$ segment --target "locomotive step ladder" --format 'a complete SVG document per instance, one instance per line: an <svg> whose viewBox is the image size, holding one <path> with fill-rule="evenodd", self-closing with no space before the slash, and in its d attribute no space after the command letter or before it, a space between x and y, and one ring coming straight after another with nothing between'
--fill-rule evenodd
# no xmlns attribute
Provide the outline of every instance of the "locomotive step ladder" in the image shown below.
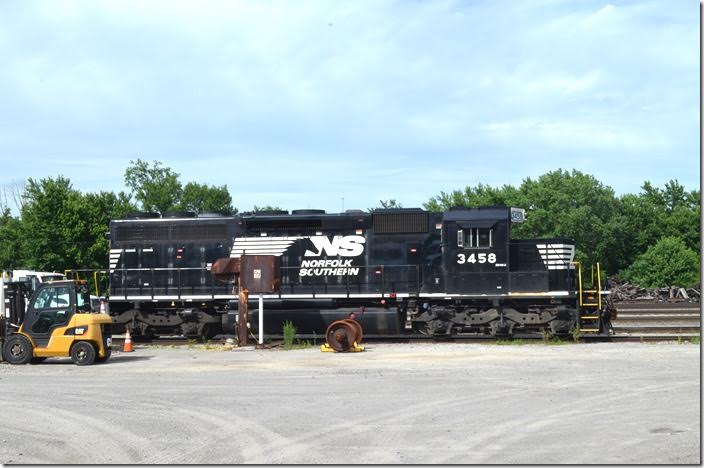
<svg viewBox="0 0 704 468"><path fill-rule="evenodd" d="M604 318L602 298L601 296L602 288L600 264L597 262L595 266L591 265L591 280L589 289L585 288L582 272L582 267L580 262L573 262L576 266L577 271L578 289L579 314L578 325L578 332L582 335L593 335L608 334L609 330L609 325Z"/></svg>

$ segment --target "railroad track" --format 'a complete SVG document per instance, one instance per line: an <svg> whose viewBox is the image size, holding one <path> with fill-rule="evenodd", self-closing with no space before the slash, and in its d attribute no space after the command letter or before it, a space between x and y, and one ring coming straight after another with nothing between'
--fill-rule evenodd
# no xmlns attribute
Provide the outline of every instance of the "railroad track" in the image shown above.
<svg viewBox="0 0 704 468"><path fill-rule="evenodd" d="M617 311L617 317L613 322L616 339L621 340L641 341L690 340L701 335L701 309L699 303L681 302L648 302L630 301L615 304Z"/></svg>
<svg viewBox="0 0 704 468"><path fill-rule="evenodd" d="M616 304L617 318L613 322L615 335L608 337L583 337L587 341L636 342L669 341L690 341L700 336L701 328L701 312L699 303L679 302L623 302ZM417 343L433 341L438 342L473 342L478 343L496 341L496 338L490 336L460 335L449 337L432 337L418 334L410 335L366 335L364 342L390 342ZM199 341L182 337L163 337L158 339L149 340L133 339L136 345L181 346L203 344ZM300 334L297 339L319 345L324 342L324 335ZM516 339L541 341L542 337L538 335L515 336ZM283 342L283 336L271 335L266 338L274 345ZM113 343L120 350L124 341L121 335L114 336ZM221 343L221 339L210 340L211 345Z"/></svg>

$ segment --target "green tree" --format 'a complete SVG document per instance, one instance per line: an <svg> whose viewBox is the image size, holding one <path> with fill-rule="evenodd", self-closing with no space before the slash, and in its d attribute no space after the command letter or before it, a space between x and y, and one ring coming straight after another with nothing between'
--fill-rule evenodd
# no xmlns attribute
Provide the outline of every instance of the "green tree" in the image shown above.
<svg viewBox="0 0 704 468"><path fill-rule="evenodd" d="M390 199L386 200L380 200L379 203L380 204L380 208L385 209L398 209L402 208L402 204L395 199Z"/></svg>
<svg viewBox="0 0 704 468"><path fill-rule="evenodd" d="M89 246L84 243L82 234L86 229L86 220L81 217L81 194L73 188L69 179L60 176L55 179L48 178L37 181L30 177L25 193L25 203L22 209L22 249L24 253L27 267L33 269L58 271L81 264L85 250Z"/></svg>
<svg viewBox="0 0 704 468"><path fill-rule="evenodd" d="M84 194L73 188L69 179L60 176L56 178L48 178L37 181L30 178L24 196L25 202L22 208L20 229L21 235L22 266L40 270L62 271L66 269L105 268L108 260L108 241L105 235L109 228L109 220L120 217L136 209L124 192L117 194L106 192Z"/></svg>
<svg viewBox="0 0 704 468"><path fill-rule="evenodd" d="M700 221L701 215L699 191L686 192L676 180L667 182L663 190L653 186L649 181L645 181L639 194L625 194L620 198L619 217L623 220L624 232L619 241L621 246L619 251L623 257L622 266L628 266L641 254L663 237L670 236L681 238L689 248L698 252L700 248Z"/></svg>
<svg viewBox="0 0 704 468"><path fill-rule="evenodd" d="M254 213L258 213L268 211L283 210L281 207L269 205L262 206L254 205L253 210L250 212Z"/></svg>
<svg viewBox="0 0 704 468"><path fill-rule="evenodd" d="M236 214L237 210L232 207L232 199L226 185L220 186L210 186L193 182L189 182L184 187L181 195L180 206L181 210L192 211L197 213L208 212L215 212L230 215Z"/></svg>
<svg viewBox="0 0 704 468"><path fill-rule="evenodd" d="M86 221L86 229L81 234L81 243L86 246L85 256L74 264L83 268L100 269L106 267L109 251L109 241L106 235L109 229L110 220L124 217L128 214L137 210L136 206L130 201L130 197L122 191L116 195L112 192L102 192L84 194L81 206L81 215Z"/></svg>
<svg viewBox="0 0 704 468"><path fill-rule="evenodd" d="M163 167L161 162L155 161L150 165L140 159L130 161L130 165L125 172L125 183L132 191L136 200L141 204L141 209L145 211L157 211L162 212L179 209L181 197L183 190L178 174L168 167Z"/></svg>
<svg viewBox="0 0 704 468"><path fill-rule="evenodd" d="M455 190L449 193L441 192L440 195L434 197L424 204L425 209L436 212L446 211L453 207L473 207L499 205L512 206L521 206L522 200L520 192L514 187L510 185L504 185L500 188L496 188L480 183L474 187L468 186L463 190Z"/></svg>
<svg viewBox="0 0 704 468"><path fill-rule="evenodd" d="M226 185L220 186L212 186L191 182L183 186L180 180L180 174L154 160L151 165L140 159L130 162L130 166L125 170L125 183L130 188L143 211L156 211L160 212L185 210L198 213L207 212L218 212L227 215L234 215L237 211L232 205L232 199Z"/></svg>
<svg viewBox="0 0 704 468"><path fill-rule="evenodd" d="M661 239L643 254L639 256L633 264L623 272L623 277L643 287L660 287L675 286L688 287L700 281L700 259L698 254L686 246L682 239L669 236Z"/></svg>
<svg viewBox="0 0 704 468"><path fill-rule="evenodd" d="M374 207L368 208L367 211L369 213L373 213L377 209L399 209L403 208L402 204L395 199L388 199L386 200L379 200L379 205Z"/></svg>
<svg viewBox="0 0 704 468"><path fill-rule="evenodd" d="M0 269L11 269L20 268L24 263L24 258L22 250L22 225L20 219L12 216L9 208L5 208L0 215Z"/></svg>

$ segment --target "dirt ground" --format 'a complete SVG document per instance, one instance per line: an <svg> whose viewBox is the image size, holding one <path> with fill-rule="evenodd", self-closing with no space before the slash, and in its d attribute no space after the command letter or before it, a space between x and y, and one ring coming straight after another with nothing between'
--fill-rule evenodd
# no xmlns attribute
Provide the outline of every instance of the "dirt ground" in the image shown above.
<svg viewBox="0 0 704 468"><path fill-rule="evenodd" d="M14 366L0 363L0 414L0 463L122 464L155 463L323 463L327 464L394 463L546 464L701 463L700 346L689 344L594 343L551 346L542 345L448 344L368 344L366 352L353 354L321 353L318 349L229 351L192 348L137 347L135 353L115 353L109 363L79 368L67 360L54 359L38 365Z"/></svg>

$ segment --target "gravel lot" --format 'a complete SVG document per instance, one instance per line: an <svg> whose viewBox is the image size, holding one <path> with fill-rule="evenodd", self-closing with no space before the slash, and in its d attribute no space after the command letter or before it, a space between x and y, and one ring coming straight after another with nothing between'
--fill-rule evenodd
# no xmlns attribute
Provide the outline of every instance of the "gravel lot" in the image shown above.
<svg viewBox="0 0 704 468"><path fill-rule="evenodd" d="M339 464L380 463L580 463L691 463L700 464L700 346L688 344L601 343L556 345L445 344L368 344L364 354L321 354L318 349L234 351L179 348L137 347L133 354L115 353L110 363L80 368L65 360L49 360L40 365L14 366L0 363L0 403L0 463L153 463L316 463Z"/></svg>

